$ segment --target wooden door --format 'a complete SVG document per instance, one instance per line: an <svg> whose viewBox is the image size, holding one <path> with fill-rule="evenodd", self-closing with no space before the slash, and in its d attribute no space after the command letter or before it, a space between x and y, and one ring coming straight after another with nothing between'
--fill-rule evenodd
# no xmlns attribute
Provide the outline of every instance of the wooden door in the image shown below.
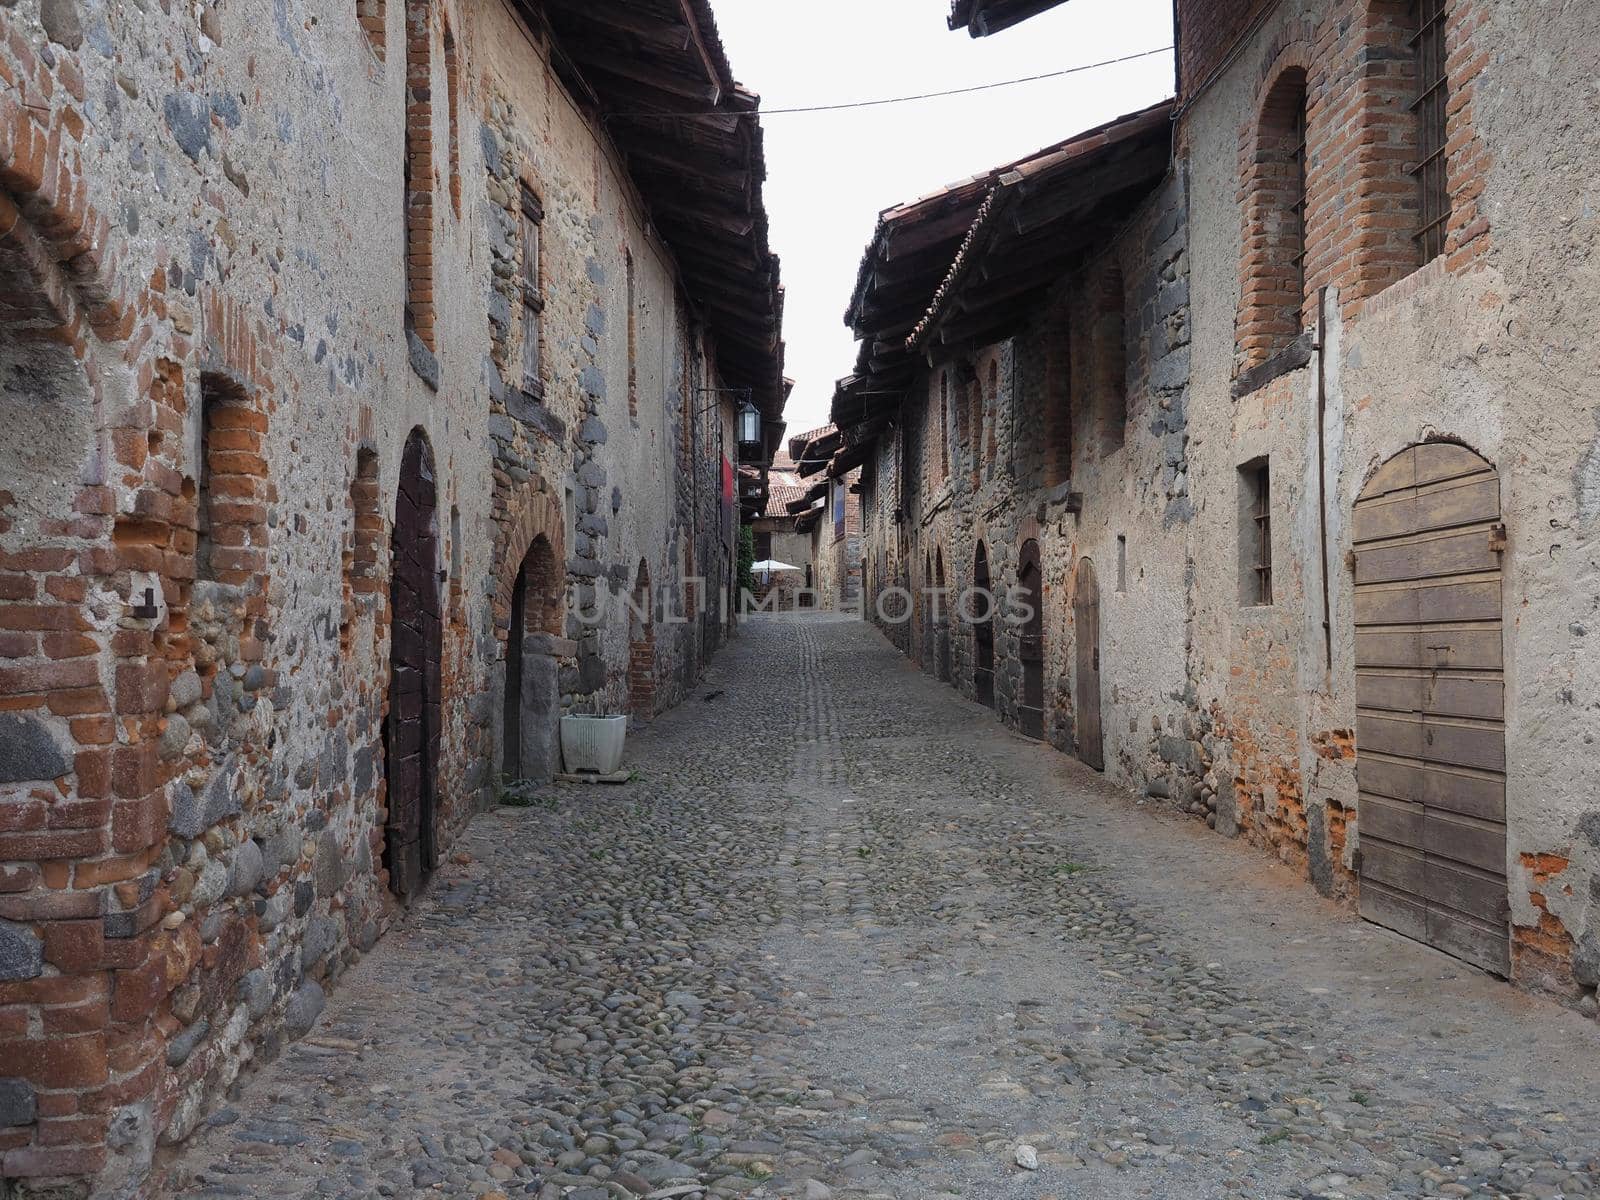
<svg viewBox="0 0 1600 1200"><path fill-rule="evenodd" d="M392 551L389 711L385 726L388 819L386 828L385 859L391 889L405 898L415 895L435 865L435 822L438 750L441 724L440 697L442 626L438 573L438 538L435 483L431 453L424 435L417 429L408 439L401 466Z"/></svg>
<svg viewBox="0 0 1600 1200"><path fill-rule="evenodd" d="M1045 653L1043 627L1042 579L1037 542L1031 539L1024 543L1019 561L1018 584L1018 610L1022 620L1019 639L1019 659L1022 670L1022 684L1018 705L1018 724L1021 733L1038 740L1044 736L1043 693L1043 670Z"/></svg>
<svg viewBox="0 0 1600 1200"><path fill-rule="evenodd" d="M1500 498L1494 466L1459 444L1431 443L1411 447L1381 467L1356 502L1353 518L1356 570L1355 594L1361 915L1503 976L1509 969L1506 837Z"/></svg>
<svg viewBox="0 0 1600 1200"><path fill-rule="evenodd" d="M1084 558L1079 562L1076 579L1074 604L1076 664L1075 708L1078 758L1097 770L1104 770L1104 760L1100 676L1100 598L1094 566L1090 559Z"/></svg>

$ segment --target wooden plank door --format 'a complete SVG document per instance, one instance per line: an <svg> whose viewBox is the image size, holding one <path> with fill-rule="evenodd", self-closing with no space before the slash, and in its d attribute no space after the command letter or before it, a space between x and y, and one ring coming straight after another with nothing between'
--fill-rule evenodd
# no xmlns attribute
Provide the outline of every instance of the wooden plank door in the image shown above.
<svg viewBox="0 0 1600 1200"><path fill-rule="evenodd" d="M1042 739L1044 735L1043 690L1043 672L1045 652L1043 626L1042 576L1037 541L1030 539L1024 543L1019 560L1018 577L1018 609L1023 618L1018 640L1018 655L1022 676L1016 715L1020 732L1033 739Z"/></svg>
<svg viewBox="0 0 1600 1200"><path fill-rule="evenodd" d="M1074 597L1076 661L1075 707L1076 711L1077 750L1079 759L1099 772L1104 770L1104 759L1100 675L1100 597L1094 565L1090 559L1083 557L1078 566Z"/></svg>
<svg viewBox="0 0 1600 1200"><path fill-rule="evenodd" d="M1509 973L1506 847L1504 701L1499 486L1496 469L1467 448L1447 442L1412 446L1380 467L1356 503L1352 521L1356 561L1355 595L1361 915L1498 974Z"/></svg>
<svg viewBox="0 0 1600 1200"><path fill-rule="evenodd" d="M385 860L391 889L403 897L414 896L435 866L436 771L441 727L440 699L442 618L437 571L438 537L435 482L430 448L419 430L409 437L401 465L392 548L389 710L384 731L387 782Z"/></svg>

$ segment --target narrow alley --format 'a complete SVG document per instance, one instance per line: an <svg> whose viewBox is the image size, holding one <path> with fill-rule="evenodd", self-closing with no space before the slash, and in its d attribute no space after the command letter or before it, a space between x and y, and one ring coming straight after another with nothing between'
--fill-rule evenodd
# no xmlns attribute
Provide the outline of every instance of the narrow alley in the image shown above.
<svg viewBox="0 0 1600 1200"><path fill-rule="evenodd" d="M990 713L916 671L874 628L836 615L753 619L691 696L630 743L634 782L615 788L553 785L475 818L424 898L348 973L310 1034L244 1080L169 1165L168 1194L191 1196L673 1197L975 1197L1586 1196L1600 1193L1600 1067L1594 1024L1351 914L1194 823L1144 807L1067 757L1001 728ZM734 727L719 715L734 705L751 717Z"/></svg>

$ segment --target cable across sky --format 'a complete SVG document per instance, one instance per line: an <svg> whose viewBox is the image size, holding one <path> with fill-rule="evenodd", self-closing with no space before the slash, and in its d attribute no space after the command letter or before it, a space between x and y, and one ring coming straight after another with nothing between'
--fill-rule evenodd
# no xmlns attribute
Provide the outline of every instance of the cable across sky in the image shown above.
<svg viewBox="0 0 1600 1200"><path fill-rule="evenodd" d="M630 119L744 115L759 117L840 111L893 105L981 92L1053 79L1147 58L1171 52L1174 46L1165 46L1105 60L1034 75L944 90L899 96L838 103L762 109L743 114L723 109L701 109L672 112L638 112L612 113L608 117L624 117Z"/></svg>

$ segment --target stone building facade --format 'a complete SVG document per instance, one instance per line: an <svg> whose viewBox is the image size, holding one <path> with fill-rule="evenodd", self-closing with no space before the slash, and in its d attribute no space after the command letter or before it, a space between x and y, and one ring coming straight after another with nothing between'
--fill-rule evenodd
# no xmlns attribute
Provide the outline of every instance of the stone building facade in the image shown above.
<svg viewBox="0 0 1600 1200"><path fill-rule="evenodd" d="M1579 6L1364 0L1179 1L1178 94L1167 113L1173 155L1115 228L1065 261L1020 274L1027 227L1049 228L1050 168L1031 159L884 212L848 315L863 348L833 404L843 443L830 470L866 461L863 515L869 600L896 585L977 580L1042 601L1037 622L988 623L938 611L918 594L911 622L884 625L910 655L996 709L1007 723L1073 752L1124 785L1252 842L1373 921L1593 1012L1600 975L1600 827L1586 747L1600 729L1594 654L1597 418L1580 384L1595 372L1596 227L1586 193L1599 153L1591 79L1600 53ZM1084 210L1107 177L1096 146L1129 133L1127 120L1076 138L1086 155L1057 186L1056 211ZM958 0L951 24L981 36L1047 5Z"/></svg>
<svg viewBox="0 0 1600 1200"><path fill-rule="evenodd" d="M735 411L746 396L763 412L768 435L749 455L769 460L782 434L781 292L766 241L757 99L735 85L704 2L640 20L619 4L262 0L189 5L20 0L0 9L0 495L0 1174L6 1194L138 1196L162 1146L183 1139L243 1068L311 1028L326 990L401 910L504 775L538 778L555 770L555 717L570 709L653 714L682 696L730 629L737 527ZM680 109L687 91L706 115L665 130L645 113Z"/></svg>

